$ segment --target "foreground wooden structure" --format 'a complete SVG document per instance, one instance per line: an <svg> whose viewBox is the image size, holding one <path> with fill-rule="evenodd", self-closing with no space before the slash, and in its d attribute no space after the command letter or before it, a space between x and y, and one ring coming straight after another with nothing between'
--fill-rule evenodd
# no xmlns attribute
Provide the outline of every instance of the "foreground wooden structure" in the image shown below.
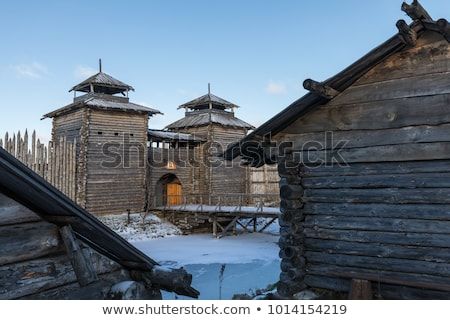
<svg viewBox="0 0 450 320"><path fill-rule="evenodd" d="M216 237L221 238L232 232L235 236L237 233L237 227L240 226L244 232L263 232L271 225L277 222L280 215L279 205L276 201L279 195L269 194L220 194L213 197L209 194L206 195L172 196L177 199L170 200L166 205L151 207L152 211L161 213L164 218L176 225L185 232L189 232L200 225L211 224L212 234ZM277 204L271 207L265 205L265 203ZM255 203L255 205L248 205L251 203Z"/></svg>
<svg viewBox="0 0 450 320"><path fill-rule="evenodd" d="M183 269L166 269L131 245L19 161L0 147L0 299L161 299L161 289L196 298L199 293L191 287L192 276ZM126 287L122 281L128 281Z"/></svg>
<svg viewBox="0 0 450 320"><path fill-rule="evenodd" d="M398 33L340 73L323 82L308 80L303 85L309 92L227 151L225 156L230 159L241 155L248 164L255 166L277 162L280 176L281 216L280 256L282 260L278 292L287 297L309 286L353 293L350 297L369 297L368 280L374 295L389 299L450 299L450 180L449 125L450 103L450 27L445 19L434 21L416 0L411 5L404 3L402 8L414 21L409 25L402 20L397 23ZM245 147L250 142L258 146L258 156L250 156ZM278 153L270 153L270 146L283 144ZM303 148L312 143L315 147L310 150ZM265 139L270 134L271 140Z"/></svg>

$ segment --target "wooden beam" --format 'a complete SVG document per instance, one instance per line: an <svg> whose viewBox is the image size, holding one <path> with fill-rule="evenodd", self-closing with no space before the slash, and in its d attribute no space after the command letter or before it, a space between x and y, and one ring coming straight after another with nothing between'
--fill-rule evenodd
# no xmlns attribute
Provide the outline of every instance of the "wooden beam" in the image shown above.
<svg viewBox="0 0 450 320"><path fill-rule="evenodd" d="M421 5L418 0L414 0L410 5L405 2L404 1L401 7L401 10L405 12L412 20L417 21L433 21L433 20L426 10Z"/></svg>
<svg viewBox="0 0 450 320"><path fill-rule="evenodd" d="M74 234L72 229L70 225L60 228L60 233L64 243L68 255L80 286L83 287L99 279L98 278L91 260L83 250Z"/></svg>
<svg viewBox="0 0 450 320"><path fill-rule="evenodd" d="M402 41L408 46L412 47L416 45L417 39L417 33L403 20L398 20L396 24L397 29L398 28L399 32L399 36Z"/></svg>
<svg viewBox="0 0 450 320"><path fill-rule="evenodd" d="M311 92L315 93L320 96L327 99L332 99L339 94L339 92L331 87L318 82L311 79L306 79L303 83L303 87Z"/></svg>

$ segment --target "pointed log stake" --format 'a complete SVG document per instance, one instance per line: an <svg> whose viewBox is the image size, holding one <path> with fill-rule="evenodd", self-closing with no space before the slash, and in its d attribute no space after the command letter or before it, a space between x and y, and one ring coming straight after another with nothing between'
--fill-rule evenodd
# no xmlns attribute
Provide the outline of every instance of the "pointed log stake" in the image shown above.
<svg viewBox="0 0 450 320"><path fill-rule="evenodd" d="M411 47L415 46L415 45L417 41L417 34L404 20L400 20L398 21L397 21L396 25L399 31L399 36L402 41L407 45Z"/></svg>
<svg viewBox="0 0 450 320"><path fill-rule="evenodd" d="M313 92L327 99L332 99L340 93L336 90L330 87L319 82L315 81L311 79L306 79L303 83L303 87L311 92Z"/></svg>
<svg viewBox="0 0 450 320"><path fill-rule="evenodd" d="M401 7L401 10L405 12L412 20L417 21L434 21L428 13L417 0L414 0L411 5L409 5L405 2L404 1Z"/></svg>

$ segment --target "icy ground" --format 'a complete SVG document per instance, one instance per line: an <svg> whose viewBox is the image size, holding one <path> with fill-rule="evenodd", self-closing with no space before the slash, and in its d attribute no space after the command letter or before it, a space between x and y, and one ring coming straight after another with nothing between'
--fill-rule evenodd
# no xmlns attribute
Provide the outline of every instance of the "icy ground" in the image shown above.
<svg viewBox="0 0 450 320"><path fill-rule="evenodd" d="M193 275L193 286L201 292L199 299L231 299L234 294L251 293L277 282L279 276L278 239L278 223L276 222L268 228L265 233L240 233L236 236L231 235L218 239L209 234L196 234L185 236L173 225L160 219L154 215L150 214L145 217L139 214L131 214L131 222L127 225L127 214L112 216L107 216L100 218L103 222L150 257L163 265L171 267L178 267L182 266ZM164 293L164 299L184 299L171 293ZM259 228L263 225L265 221L260 221Z"/></svg>
<svg viewBox="0 0 450 320"><path fill-rule="evenodd" d="M178 267L182 266L193 275L193 286L200 291L199 299L231 299L233 295L247 293L251 295L259 289L263 289L278 281L280 264L278 256L279 249L277 243L279 236L265 233L257 233L253 234L240 234L236 236L227 236L217 240L210 234L201 234L185 236L178 236L133 242L136 247L163 265L171 267ZM184 297L178 297L172 293L163 293L163 299L184 299Z"/></svg>

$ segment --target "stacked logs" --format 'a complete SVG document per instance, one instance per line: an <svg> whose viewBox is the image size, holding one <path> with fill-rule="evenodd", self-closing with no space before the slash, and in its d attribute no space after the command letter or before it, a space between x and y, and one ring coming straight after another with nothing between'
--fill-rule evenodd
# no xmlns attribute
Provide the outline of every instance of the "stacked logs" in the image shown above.
<svg viewBox="0 0 450 320"><path fill-rule="evenodd" d="M303 246L304 241L303 229L304 217L301 210L302 204L303 189L301 182L300 165L287 156L280 161L278 167L280 178L280 199L281 197L280 207L281 215L279 219L280 229L280 237L279 241L281 264L281 268L280 279L278 283L277 290L280 296L288 298L305 288L303 280L305 272L305 260L303 256L304 247Z"/></svg>

